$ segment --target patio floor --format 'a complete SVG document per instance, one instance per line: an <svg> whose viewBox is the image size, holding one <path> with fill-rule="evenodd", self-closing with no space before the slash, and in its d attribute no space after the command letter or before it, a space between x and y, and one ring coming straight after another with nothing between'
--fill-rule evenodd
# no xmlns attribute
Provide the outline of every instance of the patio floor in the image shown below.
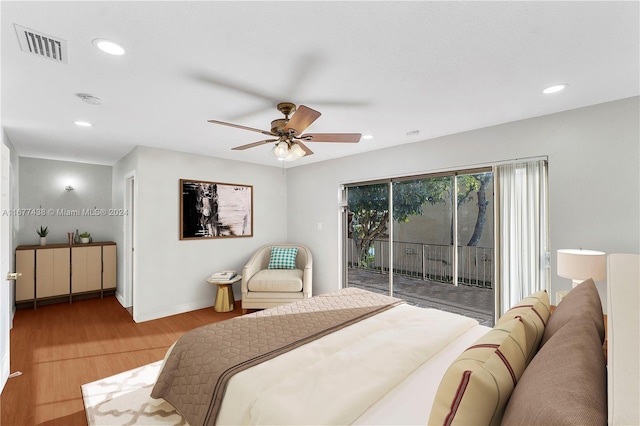
<svg viewBox="0 0 640 426"><path fill-rule="evenodd" d="M403 299L412 305L428 308L434 308L455 313L476 319L481 325L493 326L494 320L494 291L490 289L462 285L456 286L449 284L423 280L399 275L394 275L394 297ZM388 274L372 270L349 268L348 273L349 286L361 288L379 293L388 294Z"/></svg>

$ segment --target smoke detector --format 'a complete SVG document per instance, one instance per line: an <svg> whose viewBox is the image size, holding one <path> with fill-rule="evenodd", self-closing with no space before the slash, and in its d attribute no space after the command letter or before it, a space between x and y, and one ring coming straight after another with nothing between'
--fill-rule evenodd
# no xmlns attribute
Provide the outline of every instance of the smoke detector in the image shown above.
<svg viewBox="0 0 640 426"><path fill-rule="evenodd" d="M22 52L28 53L57 62L67 64L67 42L65 40L15 24L14 25Z"/></svg>
<svg viewBox="0 0 640 426"><path fill-rule="evenodd" d="M93 95L84 93L78 93L77 96L83 101L91 105L101 105L102 103L101 99Z"/></svg>

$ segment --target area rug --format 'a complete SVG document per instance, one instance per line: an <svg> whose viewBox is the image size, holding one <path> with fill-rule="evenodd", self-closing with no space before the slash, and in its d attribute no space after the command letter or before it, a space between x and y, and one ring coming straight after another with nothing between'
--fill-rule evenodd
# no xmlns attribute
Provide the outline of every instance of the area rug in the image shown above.
<svg viewBox="0 0 640 426"><path fill-rule="evenodd" d="M161 399L154 399L150 397L151 390L160 370L162 360L153 363L93 382L81 386L86 415L89 426L163 425L187 425L186 421L177 413L173 406Z"/></svg>

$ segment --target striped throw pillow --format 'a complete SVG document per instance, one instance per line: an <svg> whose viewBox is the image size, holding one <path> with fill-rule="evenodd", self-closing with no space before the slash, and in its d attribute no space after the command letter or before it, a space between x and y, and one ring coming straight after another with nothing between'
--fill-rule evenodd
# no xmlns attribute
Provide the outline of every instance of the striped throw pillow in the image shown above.
<svg viewBox="0 0 640 426"><path fill-rule="evenodd" d="M526 297L518 302L501 317L496 324L501 324L516 318L521 318L525 325L527 336L527 366L537 352L543 336L545 332L545 328L550 316L550 304L547 292L543 290Z"/></svg>
<svg viewBox="0 0 640 426"><path fill-rule="evenodd" d="M428 425L499 425L509 398L525 369L526 357L526 339L525 324L519 319L513 319L495 327L463 352L451 365L446 372L438 388L429 419Z"/></svg>
<svg viewBox="0 0 640 426"><path fill-rule="evenodd" d="M296 269L296 258L298 250L298 247L271 247L271 253L270 260L268 265L268 269Z"/></svg>

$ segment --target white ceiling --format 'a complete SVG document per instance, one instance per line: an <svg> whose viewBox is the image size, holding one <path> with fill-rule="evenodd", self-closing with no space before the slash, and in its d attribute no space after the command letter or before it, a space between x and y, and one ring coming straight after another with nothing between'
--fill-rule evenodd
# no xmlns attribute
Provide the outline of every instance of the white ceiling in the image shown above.
<svg viewBox="0 0 640 426"><path fill-rule="evenodd" d="M300 1L268 2L57 2L1 1L1 126L21 156L112 165L137 145L141 145L277 166L269 144L244 151L231 151L232 147L264 139L259 133L206 123L210 118L268 130L273 119L282 117L274 105L280 101L289 101L319 110L323 115L307 129L311 132L359 132L375 136L358 144L308 143L316 154L286 165L294 166L639 95L639 2L304 2ZM62 64L21 52L13 23L68 41L68 64ZM112 39L125 47L127 54L117 57L106 55L91 45L94 38ZM554 95L542 95L542 88L563 81L570 88ZM85 92L103 99L100 106L87 105L76 96ZM74 119L93 122L92 128L76 127ZM406 135L418 129L419 135Z"/></svg>

